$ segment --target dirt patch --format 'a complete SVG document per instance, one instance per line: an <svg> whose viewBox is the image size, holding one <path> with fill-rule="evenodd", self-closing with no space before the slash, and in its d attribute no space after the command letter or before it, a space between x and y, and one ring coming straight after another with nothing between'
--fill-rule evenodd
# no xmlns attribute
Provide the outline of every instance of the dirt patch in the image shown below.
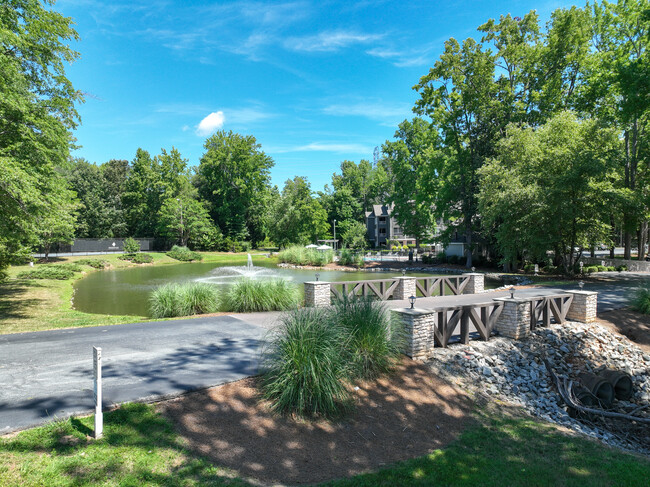
<svg viewBox="0 0 650 487"><path fill-rule="evenodd" d="M189 447L219 465L233 469L243 476L270 483L305 484L354 475L402 460L424 455L449 443L472 421L470 414L472 407L470 398L448 383L434 376L424 365L405 359L394 375L371 382L359 384L355 393L357 406L353 415L343 422L337 423L323 421L309 422L278 416L270 411L267 403L259 401L255 377L191 394L159 404L159 410L174 422L180 435L186 439Z"/></svg>
<svg viewBox="0 0 650 487"><path fill-rule="evenodd" d="M623 308L608 312L600 313L597 320L598 323L615 332L625 336L630 340L634 342L642 349L646 352L650 353L650 315L645 315L635 311L630 308Z"/></svg>

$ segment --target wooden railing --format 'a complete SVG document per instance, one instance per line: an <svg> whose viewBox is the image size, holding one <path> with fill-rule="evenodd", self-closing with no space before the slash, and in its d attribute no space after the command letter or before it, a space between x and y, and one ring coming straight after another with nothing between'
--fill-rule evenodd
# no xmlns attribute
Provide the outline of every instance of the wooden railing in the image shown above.
<svg viewBox="0 0 650 487"><path fill-rule="evenodd" d="M473 324L481 339L487 342L503 309L504 303L499 301L487 301L482 303L476 303L469 305L452 307L436 308L432 311L435 315L434 325L432 327L434 338L435 346L442 347L447 347L449 341L452 336L456 334L456 330L460 327L460 339L462 344L468 344L470 337L470 322Z"/></svg>
<svg viewBox="0 0 650 487"><path fill-rule="evenodd" d="M390 299L399 283L398 279L394 278L392 279L385 279L358 281L350 281L334 282L330 283L330 290L332 295L336 298L340 299L344 297L349 298L356 296L374 296L382 300L386 300Z"/></svg>
<svg viewBox="0 0 650 487"><path fill-rule="evenodd" d="M416 282L416 289L425 297L429 297L433 295L437 295L442 296L451 294L452 295L457 295L462 294L470 279L470 276L430 276L432 277L418 278Z"/></svg>
<svg viewBox="0 0 650 487"><path fill-rule="evenodd" d="M532 331L539 326L548 327L551 322L551 317L554 317L556 323L560 324L564 322L568 311L573 299L573 294L559 294L557 295L536 297L531 299L530 327Z"/></svg>

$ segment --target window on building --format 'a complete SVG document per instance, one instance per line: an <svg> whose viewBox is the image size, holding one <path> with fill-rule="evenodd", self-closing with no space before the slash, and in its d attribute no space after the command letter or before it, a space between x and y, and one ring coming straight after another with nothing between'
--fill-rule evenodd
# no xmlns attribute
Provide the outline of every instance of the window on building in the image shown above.
<svg viewBox="0 0 650 487"><path fill-rule="evenodd" d="M385 228L381 228L380 230L379 228L379 233L380 235L384 235L385 237L386 233L386 229Z"/></svg>
<svg viewBox="0 0 650 487"><path fill-rule="evenodd" d="M386 217L379 217L379 223L385 223L386 221Z"/></svg>

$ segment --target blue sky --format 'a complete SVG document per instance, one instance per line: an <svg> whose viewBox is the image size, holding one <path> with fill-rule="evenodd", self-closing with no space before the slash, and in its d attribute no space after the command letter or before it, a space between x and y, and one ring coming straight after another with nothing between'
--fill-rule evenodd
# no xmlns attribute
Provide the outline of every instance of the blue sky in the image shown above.
<svg viewBox="0 0 650 487"><path fill-rule="evenodd" d="M552 1L314 1L266 2L103 0L58 0L54 9L73 19L82 40L72 46L82 55L66 72L76 88L86 94L86 102L78 107L82 122L75 135L81 148L73 154L99 164L115 158L132 160L139 146L156 156L162 148L176 147L192 166L199 163L205 139L215 130L222 129L255 136L262 149L274 159L272 182L280 186L295 175L308 177L314 190L321 190L344 160L372 160L374 148L393 136L399 122L413 116L411 109L418 95L412 88L439 57L446 39L480 38L475 28L487 20L508 13L520 16L535 8L544 23L555 8L571 6L572 2Z"/></svg>

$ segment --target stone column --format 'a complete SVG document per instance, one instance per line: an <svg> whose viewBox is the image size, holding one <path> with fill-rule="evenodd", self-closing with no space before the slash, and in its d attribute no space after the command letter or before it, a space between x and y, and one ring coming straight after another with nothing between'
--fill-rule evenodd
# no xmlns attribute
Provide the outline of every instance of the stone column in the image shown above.
<svg viewBox="0 0 650 487"><path fill-rule="evenodd" d="M391 309L391 313L398 316L404 328L405 335L403 353L415 360L425 360L429 357L434 346L434 331L436 312L432 310L415 309L405 308L400 308L396 309Z"/></svg>
<svg viewBox="0 0 650 487"><path fill-rule="evenodd" d="M480 273L463 273L462 276L465 277L470 277L469 281L464 289L463 294L471 294L480 293L484 291L484 274Z"/></svg>
<svg viewBox="0 0 650 487"><path fill-rule="evenodd" d="M417 296L416 285L417 277L397 277L398 284L393 293L393 300L403 300L407 299L411 296Z"/></svg>
<svg viewBox="0 0 650 487"><path fill-rule="evenodd" d="M530 334L530 321L531 317L530 312L530 301L518 298L495 298L494 301L502 301L504 304L504 308L497 321L494 328L500 335L516 339L524 338Z"/></svg>
<svg viewBox="0 0 650 487"><path fill-rule="evenodd" d="M325 307L330 306L331 302L330 292L330 283L321 281L304 282L305 307Z"/></svg>
<svg viewBox="0 0 650 487"><path fill-rule="evenodd" d="M597 317L597 292L578 290L580 291L565 291L568 293L573 294L573 300L566 315L566 319L570 321L578 321L588 323L594 321Z"/></svg>

